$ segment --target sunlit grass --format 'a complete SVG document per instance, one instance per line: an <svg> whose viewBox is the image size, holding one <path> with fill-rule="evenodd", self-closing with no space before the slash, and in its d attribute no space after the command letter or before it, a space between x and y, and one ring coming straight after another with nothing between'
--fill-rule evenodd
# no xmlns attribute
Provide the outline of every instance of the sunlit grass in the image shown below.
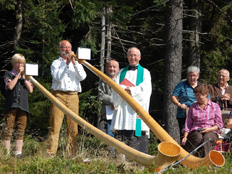
<svg viewBox="0 0 232 174"><path fill-rule="evenodd" d="M30 135L25 136L23 151L23 159L18 160L13 156L14 146L14 141L12 144L12 151L11 155L5 155L5 150L1 141L0 150L0 174L4 173L8 174L13 173L37 174L48 173L55 174L53 173L62 174L72 174L77 173L84 174L107 173L111 174L118 173L138 173L144 174L149 173L148 169L128 159L127 158L125 162L121 162L108 146L96 138L86 132L78 134L78 143L79 147L77 156L71 159L67 157L65 149L66 147L66 138L65 127L61 131L58 151L56 157L52 159L47 159L44 157L46 150L46 139L37 138ZM171 174L182 173L198 174L213 173L227 174L232 172L232 158L230 154L225 154L226 162L225 166L221 168L213 167L200 167L194 170L185 167L180 164L171 168L163 173ZM156 155L158 142L156 138L152 135L153 140L149 147L152 155Z"/></svg>
<svg viewBox="0 0 232 174"><path fill-rule="evenodd" d="M12 150L11 155L6 156L2 141L0 144L0 173L63 173L127 173L135 173L140 170L141 166L135 163L129 162L121 163L115 156L110 147L109 147L96 138L92 137L92 136L86 132L78 135L78 141L79 147L77 156L73 158L68 158L65 150L66 146L66 135L64 130L62 130L61 133L57 155L54 159L46 159L44 156L46 152L46 138L44 141L40 141L34 137L30 135L25 136L24 140L23 153L23 159L16 159L13 154L14 150L14 141L12 144Z"/></svg>

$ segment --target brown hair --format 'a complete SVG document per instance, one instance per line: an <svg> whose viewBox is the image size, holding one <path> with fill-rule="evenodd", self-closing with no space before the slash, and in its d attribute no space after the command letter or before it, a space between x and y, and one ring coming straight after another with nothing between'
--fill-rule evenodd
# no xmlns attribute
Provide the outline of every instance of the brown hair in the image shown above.
<svg viewBox="0 0 232 174"><path fill-rule="evenodd" d="M208 94L209 93L209 89L207 84L203 83L199 85L194 89L194 93L197 94L195 93Z"/></svg>

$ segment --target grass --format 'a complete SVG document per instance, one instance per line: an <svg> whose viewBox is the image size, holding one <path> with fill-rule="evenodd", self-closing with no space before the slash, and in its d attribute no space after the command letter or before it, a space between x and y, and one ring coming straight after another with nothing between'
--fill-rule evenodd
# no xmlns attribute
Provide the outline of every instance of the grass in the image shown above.
<svg viewBox="0 0 232 174"><path fill-rule="evenodd" d="M81 174L93 174L100 173L109 174L124 173L128 174L132 173L145 174L149 173L148 169L130 160L126 160L124 163L120 162L110 150L111 148L106 145L96 138L86 133L78 136L79 148L77 157L71 159L67 158L65 150L66 144L66 137L65 132L66 131L62 130L60 139L59 143L59 147L56 158L50 159L43 158L46 151L46 140L42 140L37 138L30 135L26 135L24 141L23 153L24 159L17 159L12 155L5 156L5 149L0 141L0 173L3 174L19 173L28 174L72 174L76 173ZM232 158L230 153L225 155L226 163L222 168L212 167L200 167L194 170L185 167L181 165L176 166L164 172L168 174L180 173L187 174L185 173L195 174L216 173L220 174L227 173L225 174L232 173ZM158 142L156 138L153 135L151 138L152 140L149 147L152 155L156 155ZM12 143L12 149L14 149L14 143Z"/></svg>

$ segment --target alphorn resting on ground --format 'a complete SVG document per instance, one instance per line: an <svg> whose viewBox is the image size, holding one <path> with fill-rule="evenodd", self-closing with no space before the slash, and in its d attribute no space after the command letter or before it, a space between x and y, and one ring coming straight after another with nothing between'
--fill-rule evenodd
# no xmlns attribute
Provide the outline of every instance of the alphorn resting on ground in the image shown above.
<svg viewBox="0 0 232 174"><path fill-rule="evenodd" d="M152 156L138 151L128 146L103 132L84 120L84 119L77 115L65 106L48 91L31 76L29 78L36 87L52 102L62 111L68 116L76 122L84 129L101 140L108 145L115 148L116 149L127 156L129 158L135 161L144 166L149 167L154 163L156 167L156 171L159 171L175 162L178 158L181 152L180 147L173 143L169 142L163 142L158 145L158 152L157 156Z"/></svg>
<svg viewBox="0 0 232 174"><path fill-rule="evenodd" d="M29 78L35 86L45 94L52 102L81 126L100 139L107 144L115 148L126 155L127 157L132 159L145 166L149 166L154 162L155 157L140 152L134 149L129 147L104 133L93 126L69 110L65 107L60 106L61 102L52 99L54 96L51 94L36 81L33 77L29 76ZM169 150L176 145L181 149L181 153L178 157L178 153L173 156L177 156L179 161L180 160L189 154L159 125L127 92L126 93L123 89L107 76L96 68L94 67L84 60L77 60L88 68L105 82L121 96L138 114L149 127L151 130L157 137L160 141L165 142L171 142ZM224 156L216 151L212 151L204 158L199 158L191 155L181 163L187 167L193 168L193 169L199 166L209 166L207 165L222 167L225 162ZM173 151L178 151L177 149Z"/></svg>
<svg viewBox="0 0 232 174"><path fill-rule="evenodd" d="M78 62L81 63L90 70L103 80L105 82L123 98L136 112L140 117L148 126L151 130L157 137L160 141L164 142L166 141L171 142L177 145L181 148L181 153L178 159L179 160L180 160L189 154L189 153L182 148L153 118L125 91L117 84L111 79L103 73L93 66L86 61L84 60L78 59ZM187 158L183 161L181 163L187 167L193 168L193 169L198 167L199 166L206 166L210 165L214 166L218 166L222 167L225 163L225 159L223 155L216 151L212 151L204 158L199 158L192 155Z"/></svg>

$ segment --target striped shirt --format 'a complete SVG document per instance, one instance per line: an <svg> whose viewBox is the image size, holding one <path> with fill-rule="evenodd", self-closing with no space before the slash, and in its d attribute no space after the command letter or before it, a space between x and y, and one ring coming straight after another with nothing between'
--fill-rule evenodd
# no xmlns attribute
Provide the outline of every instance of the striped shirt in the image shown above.
<svg viewBox="0 0 232 174"><path fill-rule="evenodd" d="M185 132L190 132L199 128L210 128L215 125L217 125L218 129L217 133L218 131L218 134L223 127L223 124L221 112L220 107L217 103L212 102L210 99L207 104L203 110L201 108L200 110L199 103L197 102L192 104L190 107L187 118L186 117L185 128L182 130Z"/></svg>

